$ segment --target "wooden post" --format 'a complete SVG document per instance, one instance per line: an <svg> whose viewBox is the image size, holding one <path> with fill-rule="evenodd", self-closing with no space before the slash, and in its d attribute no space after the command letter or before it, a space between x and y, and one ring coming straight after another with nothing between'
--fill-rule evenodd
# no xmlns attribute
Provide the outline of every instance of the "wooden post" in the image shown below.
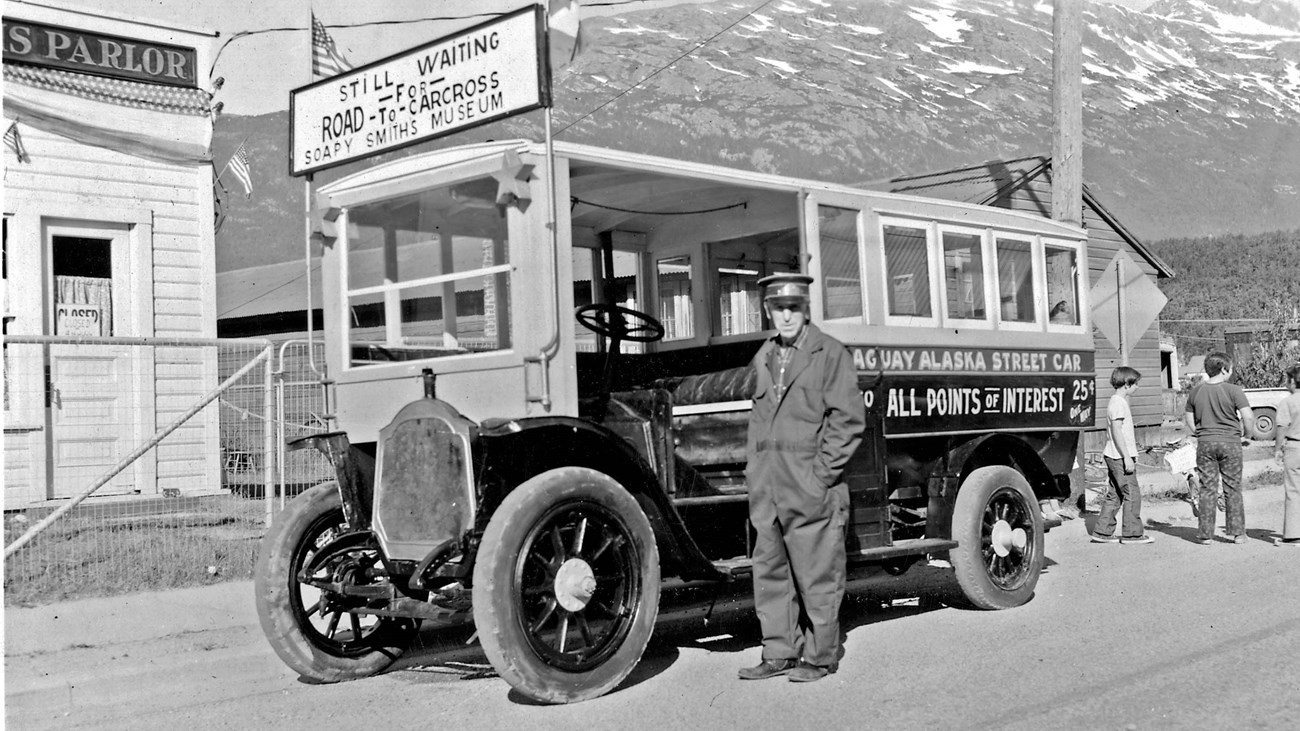
<svg viewBox="0 0 1300 731"><path fill-rule="evenodd" d="M1120 357L1120 365L1129 365L1129 351L1131 347L1129 340L1127 328L1127 310L1125 292L1126 269L1124 256L1116 260L1116 294L1119 341L1118 346Z"/></svg>
<svg viewBox="0 0 1300 731"><path fill-rule="evenodd" d="M1054 115L1052 161L1052 219L1082 225L1082 76L1081 45L1083 0L1053 0L1053 111Z"/></svg>

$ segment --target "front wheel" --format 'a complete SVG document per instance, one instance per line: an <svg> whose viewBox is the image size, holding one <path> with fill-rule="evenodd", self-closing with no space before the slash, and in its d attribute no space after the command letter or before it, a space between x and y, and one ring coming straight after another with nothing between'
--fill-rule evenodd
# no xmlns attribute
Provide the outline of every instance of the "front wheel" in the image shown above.
<svg viewBox="0 0 1300 731"><path fill-rule="evenodd" d="M649 520L634 498L612 478L587 468L565 467L536 475L511 492L493 514L478 550L474 572L473 601L474 620L483 649L497 672L515 689L533 699L550 703L571 703L597 697L617 686L633 669L647 645L657 615L660 574L658 553Z"/></svg>
<svg viewBox="0 0 1300 731"><path fill-rule="evenodd" d="M952 535L959 545L950 554L957 580L965 598L972 606L982 609L1004 609L1023 605L1032 597L1044 560L1043 524L1039 507L1024 477L1014 469L1003 466L989 466L973 470L960 487L954 510Z"/></svg>
<svg viewBox="0 0 1300 731"><path fill-rule="evenodd" d="M348 598L302 581L301 572L328 546L348 531L336 482L312 487L293 500L279 516L263 540L254 579L257 612L261 626L276 654L291 668L309 680L332 682L370 676L387 668L406 650L419 630L415 620L358 614ZM362 540L340 546L312 580L369 583L383 580L377 549Z"/></svg>

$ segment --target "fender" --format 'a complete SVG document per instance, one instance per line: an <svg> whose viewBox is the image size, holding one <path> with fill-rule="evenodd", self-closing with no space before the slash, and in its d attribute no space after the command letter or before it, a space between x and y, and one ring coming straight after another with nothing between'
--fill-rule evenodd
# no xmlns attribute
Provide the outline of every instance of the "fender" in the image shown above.
<svg viewBox="0 0 1300 731"><path fill-rule="evenodd" d="M636 499L648 517L660 548L661 565L665 576L678 575L685 579L725 580L726 576L717 570L694 541L653 470L631 445L605 427L574 417L526 417L507 421L488 421L481 425L475 447L476 459L481 459L480 483L482 487L483 516L491 515L509 491L531 477L556 467L584 466L607 474L626 488Z"/></svg>
<svg viewBox="0 0 1300 731"><path fill-rule="evenodd" d="M1060 479L1049 469L1040 455L1029 443L1016 436L1003 433L985 434L963 443L949 452L945 479L956 479L964 476L974 469L986 465L1003 464L1017 469L1026 479L1038 500L1069 498L1070 490L1068 478Z"/></svg>
<svg viewBox="0 0 1300 731"><path fill-rule="evenodd" d="M369 530L371 526L375 469L375 459L372 453L368 453L351 444L345 431L336 431L297 438L287 443L287 452L313 448L324 454L332 466L342 501L345 519L353 530Z"/></svg>

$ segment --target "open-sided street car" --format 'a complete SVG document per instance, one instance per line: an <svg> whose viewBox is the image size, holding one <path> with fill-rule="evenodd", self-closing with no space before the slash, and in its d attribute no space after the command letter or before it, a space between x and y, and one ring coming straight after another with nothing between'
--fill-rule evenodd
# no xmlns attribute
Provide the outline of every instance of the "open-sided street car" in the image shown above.
<svg viewBox="0 0 1300 731"><path fill-rule="evenodd" d="M853 504L847 538L850 567L883 566L896 573L927 557L948 559L968 604L987 609L1012 608L1031 599L1043 561L1044 501L1066 497L1080 430L1092 424L1095 394L1083 230L1034 216L995 208L884 193L575 145L556 144L553 169L542 145L514 140L441 150L377 166L323 187L317 204L326 239L322 266L325 335L340 431L306 440L331 458L337 478L299 495L278 518L264 541L255 583L261 624L279 657L303 676L326 682L363 676L385 669L410 644L421 625L470 621L496 671L521 693L549 703L585 700L613 689L637 664L655 624L662 580L729 582L749 572L745 443L754 378L747 364L769 331L756 282L772 272L812 273L812 320L850 348L869 417L864 441L845 472Z"/></svg>

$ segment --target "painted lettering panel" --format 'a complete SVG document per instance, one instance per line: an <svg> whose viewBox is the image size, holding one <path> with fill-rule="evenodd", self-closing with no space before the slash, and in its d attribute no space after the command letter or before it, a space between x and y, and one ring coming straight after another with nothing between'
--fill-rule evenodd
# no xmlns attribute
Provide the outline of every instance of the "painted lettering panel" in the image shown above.
<svg viewBox="0 0 1300 731"><path fill-rule="evenodd" d="M291 175L302 175L372 155L443 136L518 113L550 105L549 83L541 53L546 49L540 6L532 6L428 44L291 92Z"/></svg>
<svg viewBox="0 0 1300 731"><path fill-rule="evenodd" d="M5 62L22 63L84 73L176 86L198 87L195 49L137 39L133 39L5 17L3 21L3 57Z"/></svg>
<svg viewBox="0 0 1300 731"><path fill-rule="evenodd" d="M1021 430L1092 427L1095 417L1096 382L1091 351L1020 350L851 346L867 408L881 412L887 435L1001 430ZM879 380L880 388L871 388Z"/></svg>

